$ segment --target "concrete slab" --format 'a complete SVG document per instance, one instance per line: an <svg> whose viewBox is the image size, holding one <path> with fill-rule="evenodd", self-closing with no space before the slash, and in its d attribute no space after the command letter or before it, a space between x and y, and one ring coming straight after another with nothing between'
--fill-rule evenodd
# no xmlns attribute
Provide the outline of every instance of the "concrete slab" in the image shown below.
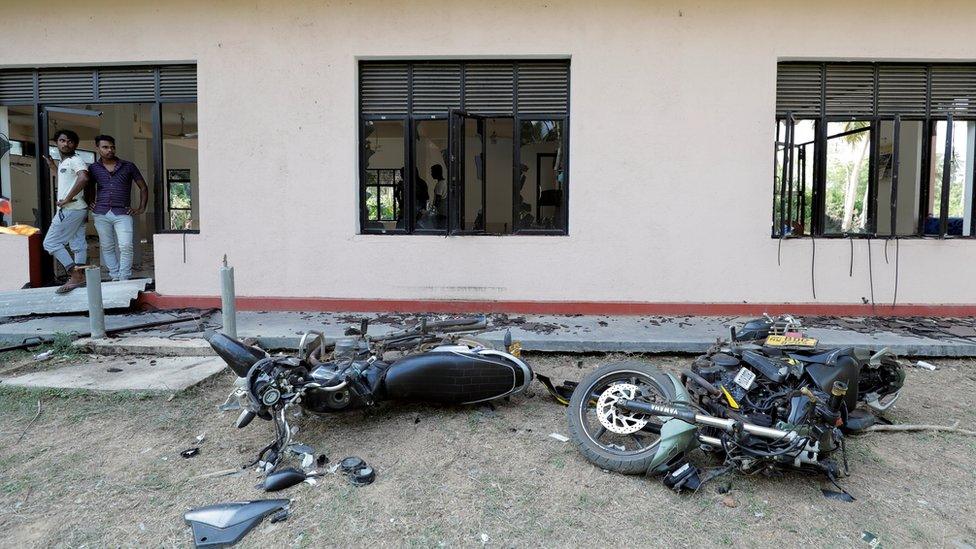
<svg viewBox="0 0 976 549"><path fill-rule="evenodd" d="M56 294L56 287L46 287L4 291L0 292L0 317L11 317L35 314L55 314L88 311L87 293L85 289L79 288L65 294ZM102 291L103 305L106 310L130 307L132 302L146 287L153 279L145 278L123 281L102 283Z"/></svg>
<svg viewBox="0 0 976 549"><path fill-rule="evenodd" d="M491 315L488 331L477 336L495 343L502 343L506 329L530 351L580 352L702 353L719 338L728 338L730 324L740 324L745 318L729 317L587 316L557 315ZM238 334L243 338L254 338L265 349L296 349L302 333L310 329L323 331L328 339L340 338L348 327L357 326L361 317L370 318L370 334L378 335L403 328L406 322L416 322L416 315L278 312L241 312L238 316ZM866 320L845 319L841 327L820 323L808 329L810 335L819 339L823 347L856 346L877 349L886 347L903 356L940 357L976 356L976 338L924 336L893 328L876 327ZM87 317L61 317L32 318L21 322L0 324L0 342L19 343L25 336L51 334L56 331L87 330ZM177 325L141 331L137 334L127 334L120 340L127 341L134 336L170 339L199 337L199 334L179 332L194 329L192 325ZM171 317L171 313L158 312L150 314L108 315L106 321L109 327ZM176 354L162 349L171 345L175 350L184 344L158 340L158 353ZM208 320L208 327L219 328L219 314ZM918 319L904 319L910 325L919 325ZM429 318L443 318L449 315L430 315Z"/></svg>
<svg viewBox="0 0 976 549"><path fill-rule="evenodd" d="M215 356L216 354L207 342L202 339L173 339L161 337L132 336L124 337L95 339L85 338L75 341L73 345L84 349L89 352L100 355L147 355L159 357L164 356Z"/></svg>
<svg viewBox="0 0 976 549"><path fill-rule="evenodd" d="M123 391L146 392L179 392L198 384L222 371L226 367L222 359L206 357L161 357L149 359L114 358L41 371L0 379L0 387L11 386L30 388L50 388L104 392Z"/></svg>

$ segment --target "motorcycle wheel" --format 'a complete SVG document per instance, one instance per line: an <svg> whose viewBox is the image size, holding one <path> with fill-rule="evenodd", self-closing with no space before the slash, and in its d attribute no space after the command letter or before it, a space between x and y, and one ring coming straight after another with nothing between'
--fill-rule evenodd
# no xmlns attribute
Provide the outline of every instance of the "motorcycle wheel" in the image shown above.
<svg viewBox="0 0 976 549"><path fill-rule="evenodd" d="M662 421L657 417L617 409L612 403L621 398L633 398L638 395L649 401L662 403L671 402L675 396L662 372L649 364L634 361L607 364L586 376L573 392L567 411L570 434L579 450L587 460L603 469L626 474L645 474L658 451Z"/></svg>

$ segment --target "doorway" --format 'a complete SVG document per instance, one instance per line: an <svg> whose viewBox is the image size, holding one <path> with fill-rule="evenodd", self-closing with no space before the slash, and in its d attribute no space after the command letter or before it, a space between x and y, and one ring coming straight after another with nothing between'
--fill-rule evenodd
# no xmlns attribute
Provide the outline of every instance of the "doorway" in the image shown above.
<svg viewBox="0 0 976 549"><path fill-rule="evenodd" d="M43 105L40 114L41 142L48 146L37 154L49 156L56 161L60 160L54 137L59 130L71 130L78 134L79 141L76 153L88 165L98 160L95 136L110 135L115 139L118 157L134 163L147 183L148 193L146 209L140 214L133 216L133 278L154 278L152 237L157 231L156 223L157 181L154 154L156 143L153 120L153 103L126 103L122 104L96 104ZM45 174L42 203L47 212L55 212L57 191L44 161L37 164ZM103 264L97 235L91 217L86 228L89 264ZM54 281L58 281L67 275L59 263L51 261L50 266ZM133 184L130 197L131 207L137 207L140 199L138 188ZM109 275L103 268L103 279Z"/></svg>

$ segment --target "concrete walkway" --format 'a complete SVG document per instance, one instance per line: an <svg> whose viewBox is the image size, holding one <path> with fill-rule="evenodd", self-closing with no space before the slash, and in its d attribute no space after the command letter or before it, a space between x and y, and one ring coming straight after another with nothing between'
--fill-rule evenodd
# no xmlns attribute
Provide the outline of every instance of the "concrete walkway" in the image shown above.
<svg viewBox="0 0 976 549"><path fill-rule="evenodd" d="M157 359L114 357L103 357L83 363L0 378L0 387L57 388L61 389L111 392L115 391L160 392L170 393L181 391L198 384L222 371L226 366L221 359L214 357L162 357Z"/></svg>
<svg viewBox="0 0 976 549"><path fill-rule="evenodd" d="M477 336L492 342L501 342L507 329L529 351L576 352L604 352L701 353L719 338L728 338L728 325L741 323L745 318L725 317L703 317L491 315L488 331ZM976 338L949 334L937 337L911 333L911 326L923 323L918 319L903 319L898 322L909 328L877 327L874 319L845 319L839 328L821 318L812 322L807 334L818 339L823 347L858 346L876 349L887 347L902 356L941 357L976 356ZM273 349L296 348L302 332L311 329L323 331L329 338L341 337L346 328L358 325L361 317L371 318L370 334L380 334L404 328L404 322L416 321L417 315L381 314L259 312L243 312L238 315L238 335L243 338L255 338L261 347ZM55 332L87 332L89 323L85 316L36 317L18 322L0 323L0 344L18 343L31 336L51 337ZM193 322L123 334L122 340L141 347L138 353L183 354L167 342L199 338L199 325ZM106 316L107 328L176 317L175 311ZM197 342L178 344L190 348L184 354L201 354L207 351ZM220 328L220 313L209 318L204 327ZM976 333L968 327L973 319L965 319L962 328Z"/></svg>

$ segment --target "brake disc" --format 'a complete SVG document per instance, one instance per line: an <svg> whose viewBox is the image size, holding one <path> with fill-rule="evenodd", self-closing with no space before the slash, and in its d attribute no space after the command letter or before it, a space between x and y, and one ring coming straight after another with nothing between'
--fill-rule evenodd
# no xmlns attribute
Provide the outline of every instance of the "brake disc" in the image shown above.
<svg viewBox="0 0 976 549"><path fill-rule="evenodd" d="M602 426L611 432L618 434L630 434L638 431L645 427L648 421L643 414L632 412L618 408L615 404L621 400L633 400L639 393L639 389L636 385L627 383L615 383L602 392L598 400L596 408L598 418Z"/></svg>

